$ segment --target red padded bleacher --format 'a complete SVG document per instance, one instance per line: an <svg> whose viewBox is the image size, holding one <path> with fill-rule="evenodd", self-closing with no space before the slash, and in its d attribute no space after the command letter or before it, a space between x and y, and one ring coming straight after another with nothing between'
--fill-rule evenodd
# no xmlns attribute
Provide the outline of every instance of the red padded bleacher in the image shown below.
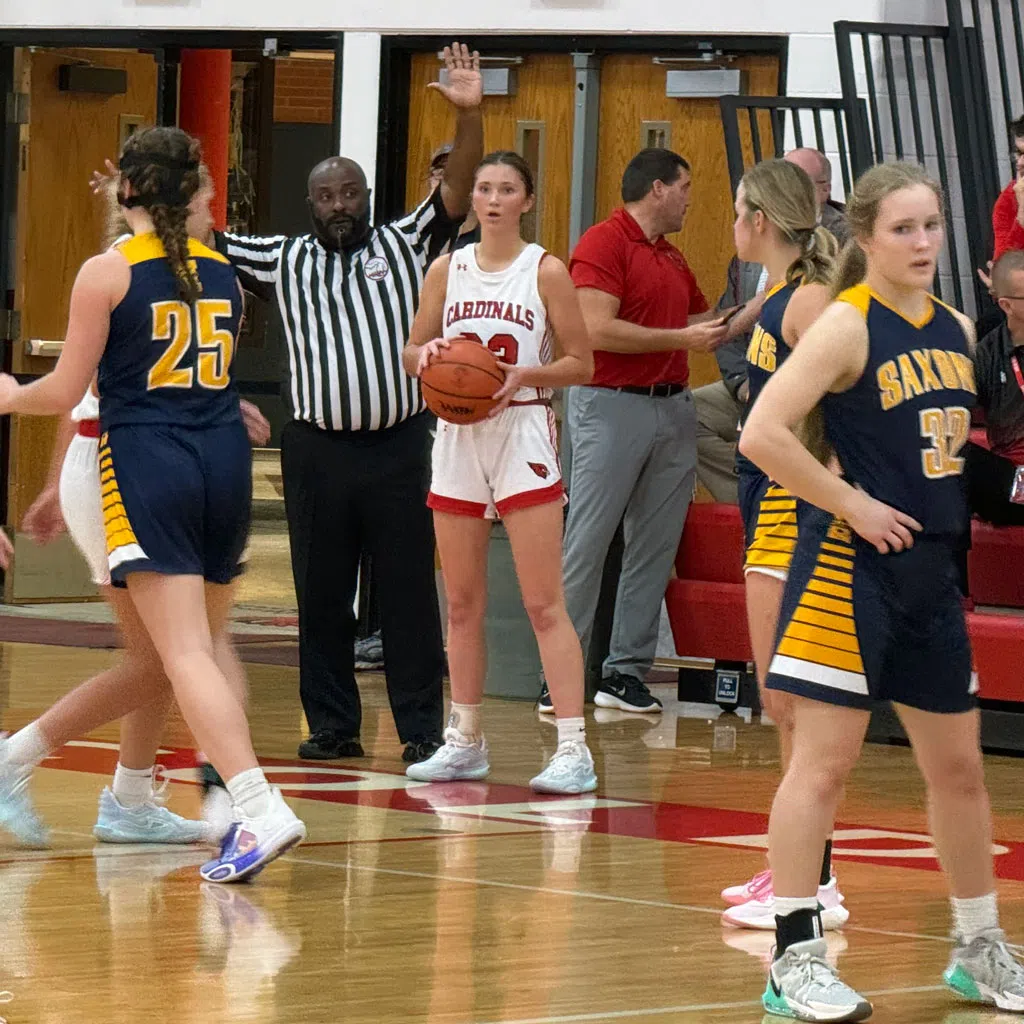
<svg viewBox="0 0 1024 1024"><path fill-rule="evenodd" d="M677 577L669 582L665 599L677 653L683 656L728 661L751 660L742 572L743 550L743 528L737 506L695 503L690 509L676 560ZM1024 677L1020 671L1021 653L1024 649L1024 615L971 611L967 617L981 697L992 700L1024 703ZM996 528L976 521L973 525L973 543L969 566L972 598L977 604L1024 608L1024 528Z"/></svg>
<svg viewBox="0 0 1024 1024"><path fill-rule="evenodd" d="M723 504L701 503L691 504L676 560L677 577L669 582L665 599L676 651L689 657L748 662L752 657L748 635L743 574L744 533L738 506Z"/></svg>
<svg viewBox="0 0 1024 1024"><path fill-rule="evenodd" d="M968 558L968 573L972 598L977 605L1024 608L1024 527L997 527L975 520L972 524L972 545Z"/></svg>

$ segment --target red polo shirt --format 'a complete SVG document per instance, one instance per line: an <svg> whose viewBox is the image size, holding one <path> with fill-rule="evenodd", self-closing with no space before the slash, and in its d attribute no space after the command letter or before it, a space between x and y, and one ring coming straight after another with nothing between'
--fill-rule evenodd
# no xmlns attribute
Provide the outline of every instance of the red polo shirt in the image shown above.
<svg viewBox="0 0 1024 1024"><path fill-rule="evenodd" d="M577 288L593 288L614 296L620 301L618 318L640 326L664 329L681 329L687 326L690 315L705 312L709 308L693 274L680 252L662 237L652 244L633 217L619 208L606 220L590 228L581 238L570 260L570 273ZM687 352L683 350L630 354L599 351L594 352L595 362L593 385L606 386L650 385L666 383L684 384L688 382Z"/></svg>

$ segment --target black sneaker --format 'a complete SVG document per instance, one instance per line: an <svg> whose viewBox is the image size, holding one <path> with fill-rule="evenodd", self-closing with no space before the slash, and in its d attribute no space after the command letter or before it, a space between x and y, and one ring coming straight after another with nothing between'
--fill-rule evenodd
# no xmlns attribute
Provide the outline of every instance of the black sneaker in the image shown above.
<svg viewBox="0 0 1024 1024"><path fill-rule="evenodd" d="M402 758L403 762L413 764L428 760L443 744L437 740L425 740L423 741L412 741L407 744L403 752Z"/></svg>
<svg viewBox="0 0 1024 1024"><path fill-rule="evenodd" d="M542 688L537 703L537 711L544 714L550 714L554 713L554 709L547 682L543 679Z"/></svg>
<svg viewBox="0 0 1024 1024"><path fill-rule="evenodd" d="M354 667L356 671L378 671L383 669L385 665L381 630L364 639L356 641L354 645Z"/></svg>
<svg viewBox="0 0 1024 1024"><path fill-rule="evenodd" d="M365 755L358 738L345 737L333 730L318 730L298 746L298 758L305 760L329 760L350 757L361 757Z"/></svg>
<svg viewBox="0 0 1024 1024"><path fill-rule="evenodd" d="M644 683L632 676L614 671L611 676L603 679L594 698L597 705L601 707L612 708L627 712L648 713L657 713L662 711L662 703L652 695Z"/></svg>

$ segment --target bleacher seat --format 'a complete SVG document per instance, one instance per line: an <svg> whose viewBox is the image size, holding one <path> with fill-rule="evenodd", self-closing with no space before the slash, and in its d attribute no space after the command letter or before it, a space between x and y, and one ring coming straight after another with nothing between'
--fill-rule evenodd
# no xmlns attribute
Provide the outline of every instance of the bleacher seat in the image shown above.
<svg viewBox="0 0 1024 1024"><path fill-rule="evenodd" d="M743 549L742 523L737 506L706 503L691 506L676 560L677 577L668 582L666 605L677 652L682 656L729 661L748 661L752 657L749 645L742 571ZM979 680L979 693L983 699L1024 703L1024 676L1020 671L1021 653L1024 649L1024 616L990 611L970 611L967 618ZM997 528L975 521L970 562L971 597L976 604L1024 608L1024 528Z"/></svg>
<svg viewBox="0 0 1024 1024"><path fill-rule="evenodd" d="M997 527L975 520L972 525L972 545L968 558L968 573L971 595L976 605L1024 608L1024 527Z"/></svg>

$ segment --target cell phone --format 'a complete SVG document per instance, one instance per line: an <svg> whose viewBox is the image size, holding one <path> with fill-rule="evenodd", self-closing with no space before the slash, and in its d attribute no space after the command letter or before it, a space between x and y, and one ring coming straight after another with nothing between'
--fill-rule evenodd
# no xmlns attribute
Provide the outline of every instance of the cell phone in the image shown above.
<svg viewBox="0 0 1024 1024"><path fill-rule="evenodd" d="M1024 466L1020 466L1015 470L1015 474L1010 488L1009 501L1015 504L1024 504Z"/></svg>
<svg viewBox="0 0 1024 1024"><path fill-rule="evenodd" d="M718 315L723 325L726 324L744 308L743 305L737 305Z"/></svg>

